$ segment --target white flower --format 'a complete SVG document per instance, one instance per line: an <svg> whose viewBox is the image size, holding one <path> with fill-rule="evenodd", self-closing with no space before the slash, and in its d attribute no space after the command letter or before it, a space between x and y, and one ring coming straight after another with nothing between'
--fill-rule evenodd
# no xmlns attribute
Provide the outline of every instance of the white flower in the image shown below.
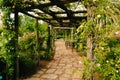
<svg viewBox="0 0 120 80"><path fill-rule="evenodd" d="M18 37L18 39L21 39L21 37Z"/></svg>
<svg viewBox="0 0 120 80"><path fill-rule="evenodd" d="M96 67L100 67L100 64L99 63L95 64L98 66Z"/></svg>
<svg viewBox="0 0 120 80"><path fill-rule="evenodd" d="M11 49L14 50L14 48Z"/></svg>
<svg viewBox="0 0 120 80"><path fill-rule="evenodd" d="M11 38L7 39L10 40L11 40Z"/></svg>
<svg viewBox="0 0 120 80"><path fill-rule="evenodd" d="M102 50L104 50L104 47L102 47Z"/></svg>
<svg viewBox="0 0 120 80"><path fill-rule="evenodd" d="M109 6L105 7L108 9L111 7Z"/></svg>
<svg viewBox="0 0 120 80"><path fill-rule="evenodd" d="M1 36L3 36L4 35L2 31Z"/></svg>
<svg viewBox="0 0 120 80"><path fill-rule="evenodd" d="M116 70L117 73L120 71Z"/></svg>
<svg viewBox="0 0 120 80"><path fill-rule="evenodd" d="M108 63L110 61L107 60L106 62Z"/></svg>
<svg viewBox="0 0 120 80"><path fill-rule="evenodd" d="M10 50L7 51L10 52Z"/></svg>
<svg viewBox="0 0 120 80"><path fill-rule="evenodd" d="M116 34L116 35L120 33L118 32L113 33Z"/></svg>
<svg viewBox="0 0 120 80"><path fill-rule="evenodd" d="M80 62L79 60L79 64L82 64L81 60Z"/></svg>
<svg viewBox="0 0 120 80"><path fill-rule="evenodd" d="M99 18L102 16L100 14L96 16Z"/></svg>

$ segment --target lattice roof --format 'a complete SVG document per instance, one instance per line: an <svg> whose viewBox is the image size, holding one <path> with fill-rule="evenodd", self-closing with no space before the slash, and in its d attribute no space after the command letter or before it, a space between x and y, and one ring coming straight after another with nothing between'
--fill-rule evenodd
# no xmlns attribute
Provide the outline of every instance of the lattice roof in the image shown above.
<svg viewBox="0 0 120 80"><path fill-rule="evenodd" d="M87 13L86 15L87 11L86 8L81 4L80 0L35 0L31 1L29 0L25 0L21 2L20 5L22 7L18 8L19 12L20 12L27 15L32 17L35 18L46 21L47 22L48 22L54 26L60 26L64 27L69 26L73 26L73 24L78 24L79 26L79 22L83 20L84 19L86 19Z"/></svg>

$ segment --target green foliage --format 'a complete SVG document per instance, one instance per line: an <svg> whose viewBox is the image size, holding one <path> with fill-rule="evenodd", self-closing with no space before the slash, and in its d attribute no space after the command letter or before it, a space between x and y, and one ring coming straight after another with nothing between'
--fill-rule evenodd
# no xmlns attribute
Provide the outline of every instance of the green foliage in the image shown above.
<svg viewBox="0 0 120 80"><path fill-rule="evenodd" d="M93 63L89 61L89 58L88 60L85 56L83 59L84 63L84 74L83 78L87 79L91 79L89 78L91 77L93 72L92 67L93 67Z"/></svg>
<svg viewBox="0 0 120 80"><path fill-rule="evenodd" d="M120 44L120 40L116 39L113 38L113 39L108 40L108 41L107 45L108 43L107 47L108 45L110 49L109 51L105 50L107 51L106 55L102 56L104 58L101 58L101 56L99 56L100 60L98 59L97 63L101 64L100 65L97 69L99 69L98 72L99 70L102 75L102 77L103 75L105 79L114 80L119 80L120 79L119 74L120 76L120 53L119 55L120 52L120 48L119 50L120 46L119 47Z"/></svg>
<svg viewBox="0 0 120 80"><path fill-rule="evenodd" d="M36 72L36 67L37 69L36 65L37 63L35 59L34 61L31 57L30 59L30 55L27 55L25 54L27 53L21 53L26 55L24 55L21 55L19 59L20 59L19 66L20 64L19 69L20 67L20 71L19 74L20 72L20 77L26 77L27 75L27 77L31 75Z"/></svg>
<svg viewBox="0 0 120 80"><path fill-rule="evenodd" d="M4 14L2 18L3 24L2 28L0 34L1 32L0 37L0 58L2 58L4 63L5 63L8 68L9 69L4 68L4 72L9 76L7 77L11 79L9 80L11 80L12 74L13 76L14 68L14 58L16 57L17 53L15 53L15 42L14 44L15 40L15 34L13 26L14 22L13 24L13 20L10 16L11 12L10 13L11 9L12 8L7 8L3 10L3 14Z"/></svg>
<svg viewBox="0 0 120 80"><path fill-rule="evenodd" d="M39 40L40 44L39 42L40 47L38 48L39 50L39 54L37 57L36 50L37 50L36 45L36 41L35 37L36 39L36 34L34 32L30 33L32 32L27 32L26 34L25 32L23 36L19 38L19 45L20 53L19 51L20 57L20 77L23 77L32 75L36 70L38 62L38 58L37 60L38 56L39 58L43 56L45 56L45 53L44 55L42 51L41 53L42 50L41 50L43 46L44 40L45 40L44 37L39 37Z"/></svg>
<svg viewBox="0 0 120 80"><path fill-rule="evenodd" d="M29 52L34 54L35 52L36 41L35 40L35 33L24 33L23 37L20 37L19 40L19 45L20 51L26 52L30 53Z"/></svg>
<svg viewBox="0 0 120 80"><path fill-rule="evenodd" d="M84 2L89 8L88 12L89 20L87 22L83 22L79 27L75 36L76 38L76 44L81 53L88 50L87 45L87 39L91 37L92 43L92 54L94 54L93 59L93 61L91 61L88 59L84 60L85 62L85 75L88 75L83 77L88 78L86 79L91 78L92 74L97 71L98 73L99 71L100 76L102 79L103 80L118 80L120 79L119 74L120 76L120 66L119 68L120 56L119 51L120 51L119 47L120 41L119 39L113 38L115 37L114 33L118 31L119 33L120 27L119 29L120 21L119 19L120 17L118 13L120 12L117 7L116 7L108 1L100 0L95 0L88 2L90 1L86 0ZM85 49L84 47L85 45ZM91 67L92 65L92 69Z"/></svg>
<svg viewBox="0 0 120 80"><path fill-rule="evenodd" d="M27 32L31 32L35 31L35 19L32 18L28 16L24 15L20 15L19 20L19 27L20 25L19 34L20 36L24 36L22 35Z"/></svg>

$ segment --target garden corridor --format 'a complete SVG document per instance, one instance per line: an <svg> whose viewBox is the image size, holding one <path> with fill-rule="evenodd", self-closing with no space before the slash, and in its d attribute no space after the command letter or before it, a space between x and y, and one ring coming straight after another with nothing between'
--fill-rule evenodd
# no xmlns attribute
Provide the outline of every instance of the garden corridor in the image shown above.
<svg viewBox="0 0 120 80"><path fill-rule="evenodd" d="M76 51L73 50L73 51L70 49L66 49L65 44L66 43L62 40L56 40L55 45L56 46L55 53L53 60L46 62L47 61L42 62L42 60L40 65L43 67L41 68L32 76L26 79L23 80L82 80L83 68L82 58L78 55Z"/></svg>

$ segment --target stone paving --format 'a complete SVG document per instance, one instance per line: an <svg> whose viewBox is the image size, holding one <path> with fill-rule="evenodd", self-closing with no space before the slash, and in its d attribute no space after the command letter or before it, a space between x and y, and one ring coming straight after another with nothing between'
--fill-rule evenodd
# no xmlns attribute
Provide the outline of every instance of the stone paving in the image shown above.
<svg viewBox="0 0 120 80"><path fill-rule="evenodd" d="M55 43L56 47L55 56L54 54L54 59L49 62L46 66L46 67L43 68L37 71L38 72L29 78L25 79L23 80L83 80L82 78L83 68L82 61L80 56L78 56L77 52L73 51L70 49L66 49L65 44L63 40L57 40Z"/></svg>

